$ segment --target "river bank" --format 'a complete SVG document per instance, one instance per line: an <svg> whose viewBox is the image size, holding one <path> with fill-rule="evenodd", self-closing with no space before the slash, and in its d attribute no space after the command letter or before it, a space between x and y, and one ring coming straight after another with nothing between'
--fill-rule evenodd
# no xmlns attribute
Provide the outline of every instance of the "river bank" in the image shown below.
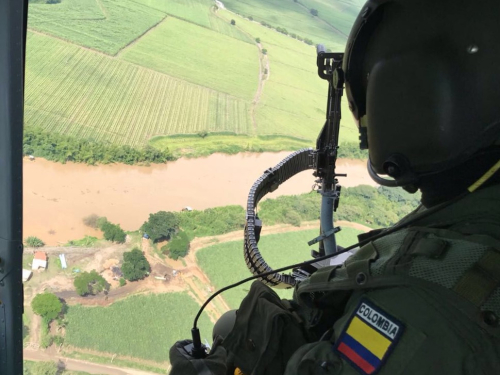
<svg viewBox="0 0 500 375"><path fill-rule="evenodd" d="M146 166L133 166L118 164L91 166L71 163L61 164L42 159L24 160L24 237L32 235L39 237L48 245L55 245L88 235L100 235L96 230L83 226L82 219L93 213L107 217L111 222L118 223L126 230L137 230L150 214L161 210L178 211L187 205L197 210L226 205L245 205L248 192L252 184L266 169L275 165L290 153L287 152L274 153L243 153L235 155L214 154L204 158L190 159L181 159L166 164ZM375 186L366 171L365 162L360 160L339 159L337 166L338 173L347 173L348 177L340 179L342 186L349 187L365 184ZM300 194L310 191L314 181L311 171L306 171L294 177L269 196Z"/></svg>

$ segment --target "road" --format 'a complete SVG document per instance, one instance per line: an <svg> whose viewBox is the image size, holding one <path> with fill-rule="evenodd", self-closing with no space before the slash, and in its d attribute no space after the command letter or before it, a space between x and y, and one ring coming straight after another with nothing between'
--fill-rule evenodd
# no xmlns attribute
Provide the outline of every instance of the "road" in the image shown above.
<svg viewBox="0 0 500 375"><path fill-rule="evenodd" d="M67 370L76 371L82 371L91 374L114 375L156 375L158 374L134 369L117 367L108 365L93 363L85 361L58 356L52 356L42 352L26 349L24 349L23 354L25 360L36 361L55 361Z"/></svg>

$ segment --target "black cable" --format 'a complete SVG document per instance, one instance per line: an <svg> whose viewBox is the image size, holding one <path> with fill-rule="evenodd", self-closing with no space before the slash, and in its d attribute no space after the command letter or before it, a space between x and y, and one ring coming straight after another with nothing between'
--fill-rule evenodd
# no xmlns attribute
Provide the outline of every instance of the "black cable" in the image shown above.
<svg viewBox="0 0 500 375"><path fill-rule="evenodd" d="M219 290L209 297L201 307L194 320L193 330L197 331L197 323L199 318L207 305L217 296L223 292L243 284L249 281L268 276L280 272L316 263L347 252L357 247L361 247L370 242L395 232L408 226L458 201L470 193L464 193L447 202L429 209L417 215L410 220L398 224L378 234L361 241L333 254L330 254L307 261L269 271L261 274L257 274L225 287Z"/></svg>

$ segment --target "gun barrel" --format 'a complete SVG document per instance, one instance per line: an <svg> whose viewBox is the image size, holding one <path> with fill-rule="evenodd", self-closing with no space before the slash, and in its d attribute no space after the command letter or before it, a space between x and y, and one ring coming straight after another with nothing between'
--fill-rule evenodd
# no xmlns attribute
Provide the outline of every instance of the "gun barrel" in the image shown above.
<svg viewBox="0 0 500 375"><path fill-rule="evenodd" d="M319 55L321 53L326 53L326 48L323 44L319 44L316 46L317 54Z"/></svg>

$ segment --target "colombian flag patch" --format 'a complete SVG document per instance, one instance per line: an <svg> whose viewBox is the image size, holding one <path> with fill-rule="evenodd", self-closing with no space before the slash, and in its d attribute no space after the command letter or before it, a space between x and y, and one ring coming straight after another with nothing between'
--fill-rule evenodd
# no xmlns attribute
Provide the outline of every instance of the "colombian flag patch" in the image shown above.
<svg viewBox="0 0 500 375"><path fill-rule="evenodd" d="M404 330L403 324L366 299L362 299L346 327L335 344L334 349L345 359L350 363L364 375L375 374L380 368L391 352Z"/></svg>

